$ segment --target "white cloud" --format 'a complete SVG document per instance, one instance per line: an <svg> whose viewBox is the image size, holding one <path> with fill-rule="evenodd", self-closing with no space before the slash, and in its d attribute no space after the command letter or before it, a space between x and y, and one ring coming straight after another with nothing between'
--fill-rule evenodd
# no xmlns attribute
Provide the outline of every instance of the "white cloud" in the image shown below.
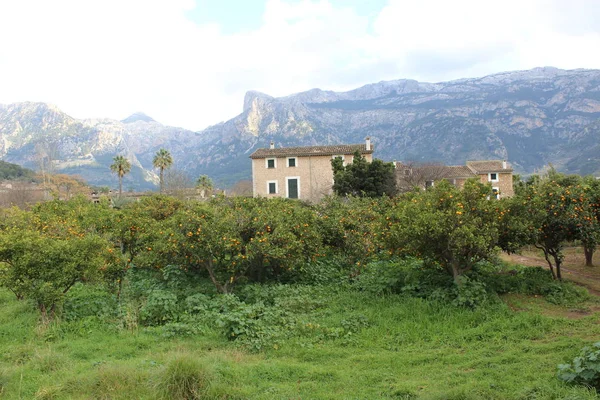
<svg viewBox="0 0 600 400"><path fill-rule="evenodd" d="M122 118L134 111L143 111L163 123L197 129L232 117L240 112L245 91L253 89L280 96L315 87L339 90L385 79L412 78L432 81L549 65L565 68L600 68L599 13L594 0L573 0L568 7L560 0L540 0L491 2L476 0L391 0L372 20L348 7L336 7L326 0L268 0L260 29L242 34L224 34L217 24L196 25L185 17L185 12L195 6L192 0L89 0L3 0L0 4L0 103L29 100L52 102L75 117L103 117Z"/></svg>

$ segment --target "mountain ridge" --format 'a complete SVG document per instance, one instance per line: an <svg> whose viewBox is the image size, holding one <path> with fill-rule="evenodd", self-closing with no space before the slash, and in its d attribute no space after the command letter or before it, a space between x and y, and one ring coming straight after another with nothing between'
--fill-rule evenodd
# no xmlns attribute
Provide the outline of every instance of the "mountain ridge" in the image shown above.
<svg viewBox="0 0 600 400"><path fill-rule="evenodd" d="M345 92L336 92L316 88L282 97L275 97L256 91L248 91L243 99L242 112L229 120L213 125L199 132L162 125L143 113L135 113L121 121L109 119L74 119L50 104L28 102L0 106L0 158L34 168L44 150L50 155L57 170L68 173L79 173L91 183L114 186L117 178L111 176L108 168L115 154L123 154L132 161L133 169L124 184L136 188L152 188L157 181L151 158L160 147L172 152L176 167L194 178L202 174L210 175L218 184L225 186L250 177L251 169L248 157L256 148L268 146L271 140L278 146L294 146L360 143L369 135L376 146L376 157L388 160L436 161L451 164L464 164L465 159L508 159L519 173L531 173L549 163L566 172L600 174L600 159L592 149L600 150L600 71L587 69L563 70L551 67L542 67L529 70L506 72L480 77L433 83L404 79L367 84Z"/></svg>

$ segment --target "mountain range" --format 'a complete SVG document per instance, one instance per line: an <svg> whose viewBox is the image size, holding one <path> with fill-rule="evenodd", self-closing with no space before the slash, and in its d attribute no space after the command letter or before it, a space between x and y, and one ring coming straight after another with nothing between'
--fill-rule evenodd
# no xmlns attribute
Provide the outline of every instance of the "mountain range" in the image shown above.
<svg viewBox="0 0 600 400"><path fill-rule="evenodd" d="M361 143L369 135L375 146L375 157L385 160L436 162L464 164L467 159L507 159L518 173L529 174L549 164L564 172L600 175L600 70L566 70L547 67L437 83L427 83L403 79L369 84L347 92L336 92L317 89L277 98L255 91L247 92L240 115L199 132L163 125L143 113L137 113L121 121L106 119L74 119L55 107L44 103L18 103L0 106L0 159L38 169L43 159L50 160L54 171L82 175L90 184L115 186L117 181L108 168L116 154L123 154L132 162L132 173L125 177L125 187L140 189L154 187L158 179L151 160L158 149L165 148L172 153L177 170L185 171L192 179L207 173L218 185L226 186L251 177L251 164L248 157L256 148L267 147L272 140L279 147L352 143Z"/></svg>

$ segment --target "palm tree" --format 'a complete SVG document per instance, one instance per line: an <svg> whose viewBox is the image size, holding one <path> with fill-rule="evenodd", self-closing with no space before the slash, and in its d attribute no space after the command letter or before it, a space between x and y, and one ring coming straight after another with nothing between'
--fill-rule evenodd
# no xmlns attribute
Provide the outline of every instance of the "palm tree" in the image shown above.
<svg viewBox="0 0 600 400"><path fill-rule="evenodd" d="M131 168L131 164L124 156L118 155L113 158L113 163L110 167L111 171L117 174L119 178L119 197L121 197L122 191L122 179L124 175L130 172Z"/></svg>
<svg viewBox="0 0 600 400"><path fill-rule="evenodd" d="M212 190L213 188L213 183L211 179L206 175L202 175L197 179L196 186L196 187L200 189L201 191L201 197L204 198L206 194Z"/></svg>
<svg viewBox="0 0 600 400"><path fill-rule="evenodd" d="M161 148L156 154L153 160L153 166L156 168L160 168L160 192L163 193L164 179L164 170L168 168L173 164L173 160L170 152L165 149Z"/></svg>

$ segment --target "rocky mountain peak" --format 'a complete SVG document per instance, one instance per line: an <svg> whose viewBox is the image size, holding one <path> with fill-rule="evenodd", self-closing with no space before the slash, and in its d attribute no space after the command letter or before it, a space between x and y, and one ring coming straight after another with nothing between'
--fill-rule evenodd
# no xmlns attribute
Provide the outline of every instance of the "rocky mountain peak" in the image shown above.
<svg viewBox="0 0 600 400"><path fill-rule="evenodd" d="M126 118L120 121L123 123L132 123L140 121L145 122L156 122L155 120L144 113L142 112L135 112Z"/></svg>
<svg viewBox="0 0 600 400"><path fill-rule="evenodd" d="M259 107L263 106L274 99L273 97L258 91L251 90L246 93L244 99L243 112L247 111L254 107Z"/></svg>

